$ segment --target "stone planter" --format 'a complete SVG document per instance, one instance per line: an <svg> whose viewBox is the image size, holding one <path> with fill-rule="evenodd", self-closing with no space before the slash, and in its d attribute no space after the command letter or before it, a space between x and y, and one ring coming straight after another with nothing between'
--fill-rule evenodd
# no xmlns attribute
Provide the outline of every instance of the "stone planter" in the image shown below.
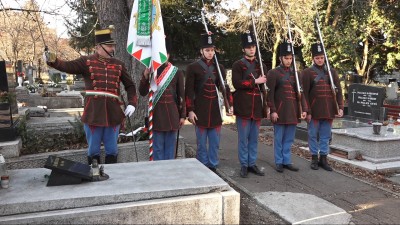
<svg viewBox="0 0 400 225"><path fill-rule="evenodd" d="M47 90L49 92L61 92L62 90L62 88L60 87L48 87Z"/></svg>

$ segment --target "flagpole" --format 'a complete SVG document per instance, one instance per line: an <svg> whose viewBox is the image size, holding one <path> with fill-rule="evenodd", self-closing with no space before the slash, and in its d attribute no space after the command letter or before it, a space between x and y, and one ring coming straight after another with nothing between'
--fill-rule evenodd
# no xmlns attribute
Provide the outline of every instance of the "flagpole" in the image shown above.
<svg viewBox="0 0 400 225"><path fill-rule="evenodd" d="M153 161L153 122L153 109L154 91L149 86L149 105L148 109L149 119L149 125L148 129L149 135L149 161ZM152 74L152 75L149 80L151 84L152 79L154 79L156 71L155 70Z"/></svg>

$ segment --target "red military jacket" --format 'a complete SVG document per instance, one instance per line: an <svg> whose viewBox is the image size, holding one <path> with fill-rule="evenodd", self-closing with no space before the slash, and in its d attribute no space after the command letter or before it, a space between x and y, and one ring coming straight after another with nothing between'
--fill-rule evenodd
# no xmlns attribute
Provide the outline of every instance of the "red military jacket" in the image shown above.
<svg viewBox="0 0 400 225"><path fill-rule="evenodd" d="M243 58L235 62L232 66L232 81L233 85L236 90L233 95L234 115L247 119L261 120L263 118L262 107L263 104L262 99L262 95L261 91L264 91L264 85L259 85L255 84L255 79L261 75L260 63L256 60L249 61L248 59ZM242 61L245 60L251 65L256 63L254 72L246 75L246 71L249 69L246 64ZM264 71L267 71L266 64L262 63Z"/></svg>
<svg viewBox="0 0 400 225"><path fill-rule="evenodd" d="M297 87L296 78L294 72L288 69L290 68L283 68L281 65L276 68L269 71L267 75L267 85L270 90L268 93L268 104L271 113L277 113L279 118L275 124L296 124L300 122L299 119L301 117L298 104ZM303 112L306 108L306 104L304 95L301 95L301 104ZM300 77L298 82L301 82Z"/></svg>
<svg viewBox="0 0 400 225"><path fill-rule="evenodd" d="M329 73L322 68L317 66L316 67L320 70L324 76L319 78L317 72L311 67L306 69L302 72L303 90L304 94L307 104L307 110L308 114L311 114L313 119L334 119L336 113L335 104L333 100L333 95L330 83ZM332 73L334 84L337 88L336 98L339 108L343 110L344 107L342 94L340 86L340 82L336 71L332 69Z"/></svg>
<svg viewBox="0 0 400 225"><path fill-rule="evenodd" d="M186 107L187 112L193 111L196 115L198 119L196 122L197 126L205 128L214 128L222 125L222 120L219 106L218 95L216 88L221 89L221 83L216 66L212 60L208 63L203 59L199 59L209 68L214 67L212 71L213 77L209 77L207 71L200 65L200 61L193 62L187 66L185 87ZM232 101L229 86L225 84L226 93L231 105ZM224 67L220 64L220 68L224 82L226 78L226 73Z"/></svg>
<svg viewBox="0 0 400 225"><path fill-rule="evenodd" d="M156 131L175 131L179 129L180 123L180 118L186 118L185 94L184 89L184 77L182 72L179 69L174 75L172 79L167 87L154 107L153 114L153 129ZM146 96L149 93L150 81L143 76L142 77L139 88L139 92L142 96ZM167 63L169 64L163 64L157 71L157 78L161 76L162 74L167 72L173 64Z"/></svg>
<svg viewBox="0 0 400 225"><path fill-rule="evenodd" d="M72 61L65 61L58 59L53 63L48 63L49 66L61 71L72 74L82 74L85 82L85 87L86 91L84 111L81 120L85 123L94 126L115 126L120 124L124 121L125 116L121 107L122 101L116 97L120 97L120 81L124 84L125 89L127 93L129 104L136 107L137 103L137 98L135 85L128 73L122 61L112 58L103 58L96 53L89 56L84 56Z"/></svg>

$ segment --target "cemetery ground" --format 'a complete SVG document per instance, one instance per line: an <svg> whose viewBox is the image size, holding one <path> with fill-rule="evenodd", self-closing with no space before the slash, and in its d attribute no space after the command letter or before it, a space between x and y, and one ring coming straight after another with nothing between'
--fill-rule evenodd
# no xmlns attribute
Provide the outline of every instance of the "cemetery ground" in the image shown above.
<svg viewBox="0 0 400 225"><path fill-rule="evenodd" d="M400 185L388 179L390 177L395 173L392 171L378 171L370 172L357 167L328 159L331 166L335 171L342 174L364 182L377 187L385 190L389 192L400 194ZM292 153L311 162L311 155L309 151L305 151L302 147L309 146L304 141L296 140L292 147ZM265 126L260 128L260 132L259 139L260 142L269 146L273 145L273 126ZM226 124L225 126L232 130L236 131L236 124ZM363 160L361 157L356 160Z"/></svg>
<svg viewBox="0 0 400 225"><path fill-rule="evenodd" d="M224 180L227 182L237 191L241 194L240 221L241 224L283 224L288 223L276 214L268 209L265 208L255 200L251 193L248 193L235 183L228 180ZM341 173L352 178L359 180L392 193L400 194L400 186L387 179L392 173L378 172L370 172L350 166L350 165L330 161L330 163L337 173ZM259 141L265 145L272 146L273 136L272 137L273 129L271 126L263 126L260 130L260 134ZM297 140L292 149L293 153L300 157L310 160L310 153L299 148L307 145L307 144ZM186 157L196 157L193 148L187 148ZM236 125L231 121L223 126L232 130L236 130ZM86 144L82 143L74 146L69 146L68 149L85 148ZM58 151L58 149L51 149L49 148L45 151ZM233 143L233 149L237 149L234 146L237 143ZM76 121L72 121L73 123L77 123Z"/></svg>
<svg viewBox="0 0 400 225"><path fill-rule="evenodd" d="M237 153L236 148L237 142L237 137L233 131L237 129L235 124L226 124L222 132L220 160L220 167L218 171L224 176L230 178L235 181L237 186L249 193L251 197L257 197L259 193L283 192L298 193L305 193L313 195L330 202L335 205L342 208L353 216L351 222L358 224L372 224L393 223L397 224L398 218L397 214L393 207L398 203L400 190L398 184L386 179L392 174L381 172L370 172L362 170L347 164L341 164L330 160L330 164L334 167L335 172L328 172L321 169L317 171L311 170L309 166L310 160L310 154L306 151L300 149L307 144L296 140L291 151L297 156L292 159L295 165L300 168L300 172L293 172L285 170L283 174L277 173L274 169L272 148L273 134L273 128L269 126L263 126L260 128L258 166L266 173L265 177L251 176L244 178L239 178L240 165L237 161ZM292 209L298 213L307 210L307 206L301 206L301 202L293 202ZM195 143L189 135L185 140L189 143ZM291 200L288 199L280 204L284 205ZM271 207L268 203L262 207ZM271 212L268 216L272 216Z"/></svg>

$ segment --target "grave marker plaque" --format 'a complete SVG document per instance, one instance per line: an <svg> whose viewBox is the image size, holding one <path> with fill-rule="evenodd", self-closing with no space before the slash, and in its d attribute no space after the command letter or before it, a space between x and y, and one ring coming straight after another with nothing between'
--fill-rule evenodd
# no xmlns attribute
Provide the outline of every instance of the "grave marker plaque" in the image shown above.
<svg viewBox="0 0 400 225"><path fill-rule="evenodd" d="M348 105L349 115L350 116L361 118L377 120L380 117L379 114L385 98L386 92L385 88L379 87L370 86L361 84L353 84L349 86L348 91L349 101Z"/></svg>
<svg viewBox="0 0 400 225"><path fill-rule="evenodd" d="M54 156L49 156L44 166L45 168L53 170L52 171L48 181L47 186L58 186L63 185L78 184L82 182L83 180L90 181L92 180L91 169L89 165L78 162L73 161L53 155Z"/></svg>

